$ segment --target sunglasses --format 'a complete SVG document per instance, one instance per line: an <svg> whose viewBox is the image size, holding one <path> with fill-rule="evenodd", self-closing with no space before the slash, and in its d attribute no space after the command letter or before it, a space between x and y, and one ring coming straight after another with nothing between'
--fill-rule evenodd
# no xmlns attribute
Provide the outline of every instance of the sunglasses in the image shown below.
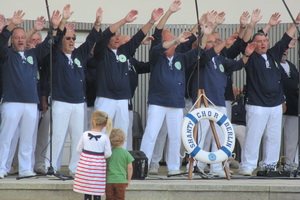
<svg viewBox="0 0 300 200"><path fill-rule="evenodd" d="M72 39L74 42L76 39L76 37L67 37L64 39L68 40Z"/></svg>

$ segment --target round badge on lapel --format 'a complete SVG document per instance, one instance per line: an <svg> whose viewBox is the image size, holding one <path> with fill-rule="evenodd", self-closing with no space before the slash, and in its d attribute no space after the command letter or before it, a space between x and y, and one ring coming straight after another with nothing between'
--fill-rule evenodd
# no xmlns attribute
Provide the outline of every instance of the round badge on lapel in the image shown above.
<svg viewBox="0 0 300 200"><path fill-rule="evenodd" d="M181 70L182 67L180 62L178 61L176 62L175 63L175 68L179 70Z"/></svg>
<svg viewBox="0 0 300 200"><path fill-rule="evenodd" d="M224 67L221 63L219 66L220 71L223 72L224 72Z"/></svg>
<svg viewBox="0 0 300 200"><path fill-rule="evenodd" d="M82 67L81 64L80 60L76 58L74 60L75 64L79 67Z"/></svg>
<svg viewBox="0 0 300 200"><path fill-rule="evenodd" d="M120 56L119 54L119 61L123 63L126 62L127 59L125 55L121 54Z"/></svg>
<svg viewBox="0 0 300 200"><path fill-rule="evenodd" d="M26 59L28 63L32 65L33 63L33 57L32 56L28 56Z"/></svg>

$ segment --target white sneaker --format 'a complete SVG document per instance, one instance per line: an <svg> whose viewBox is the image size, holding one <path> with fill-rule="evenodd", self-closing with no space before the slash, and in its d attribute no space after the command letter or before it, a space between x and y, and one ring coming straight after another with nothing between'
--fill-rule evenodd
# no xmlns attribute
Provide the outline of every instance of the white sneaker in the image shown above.
<svg viewBox="0 0 300 200"><path fill-rule="evenodd" d="M1 173L0 171L0 179L5 179L3 178L7 176L7 173Z"/></svg>
<svg viewBox="0 0 300 200"><path fill-rule="evenodd" d="M158 175L158 166L154 165L155 166L151 166L148 173L150 175Z"/></svg>
<svg viewBox="0 0 300 200"><path fill-rule="evenodd" d="M252 174L253 170L249 169L245 170L244 169L243 175L246 176L252 176Z"/></svg>
<svg viewBox="0 0 300 200"><path fill-rule="evenodd" d="M252 176L252 174L253 170L249 169L245 169L243 170L239 170L238 173L239 175L248 176Z"/></svg>
<svg viewBox="0 0 300 200"><path fill-rule="evenodd" d="M170 170L172 171L168 171L168 175L181 175L183 172L179 170Z"/></svg>
<svg viewBox="0 0 300 200"><path fill-rule="evenodd" d="M34 170L37 174L46 174L46 169L45 165L37 165Z"/></svg>
<svg viewBox="0 0 300 200"><path fill-rule="evenodd" d="M27 177L32 176L36 176L36 173L32 172L33 171L29 171L27 172L23 173L25 174L20 174L19 177L26 177L29 176Z"/></svg>
<svg viewBox="0 0 300 200"><path fill-rule="evenodd" d="M224 170L220 170L220 171L215 172L211 172L209 173L215 177L217 177L226 178L226 174Z"/></svg>

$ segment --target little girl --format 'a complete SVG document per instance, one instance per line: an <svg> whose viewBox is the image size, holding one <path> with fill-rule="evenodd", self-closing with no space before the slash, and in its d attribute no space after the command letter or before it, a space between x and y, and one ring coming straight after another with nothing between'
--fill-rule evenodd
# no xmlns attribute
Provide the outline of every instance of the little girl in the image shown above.
<svg viewBox="0 0 300 200"><path fill-rule="evenodd" d="M87 131L83 133L78 144L77 148L77 152L81 154L76 171L74 182L73 191L85 194L84 196L84 200L92 200L92 195L94 200L101 200L101 195L105 195L106 181L106 158L110 157L112 153L110 144L109 135L112 129L112 121L105 112L99 111L94 111L92 115L92 119L91 121L92 127L91 131ZM106 133L102 132L105 127Z"/></svg>

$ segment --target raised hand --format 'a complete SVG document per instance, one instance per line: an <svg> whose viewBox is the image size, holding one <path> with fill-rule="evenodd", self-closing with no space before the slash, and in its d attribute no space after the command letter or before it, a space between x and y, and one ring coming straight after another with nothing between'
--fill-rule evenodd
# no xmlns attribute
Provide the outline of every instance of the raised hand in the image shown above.
<svg viewBox="0 0 300 200"><path fill-rule="evenodd" d="M290 49L293 48L297 47L296 46L297 38L293 38L290 42L288 46Z"/></svg>
<svg viewBox="0 0 300 200"><path fill-rule="evenodd" d="M159 20L160 18L164 13L164 12L163 8L156 8L158 9L154 9L151 16L151 21L154 21L155 22Z"/></svg>
<svg viewBox="0 0 300 200"><path fill-rule="evenodd" d="M181 6L181 1L179 0L174 0L172 4L170 6L168 10L172 13L174 13L181 9L180 4Z"/></svg>
<svg viewBox="0 0 300 200"><path fill-rule="evenodd" d="M247 55L251 55L254 51L257 46L257 43L255 42L251 42L253 43L248 43L248 44L245 50L245 54Z"/></svg>
<svg viewBox="0 0 300 200"><path fill-rule="evenodd" d="M15 11L13 17L11 19L11 23L15 25L15 26L18 25L22 24L23 23L23 19L21 18L23 18L25 14L26 13L21 10L17 10L19 11Z"/></svg>
<svg viewBox="0 0 300 200"><path fill-rule="evenodd" d="M206 19L206 24L210 26L213 26L214 23L217 15L218 14L217 11L212 10L211 12L207 12Z"/></svg>
<svg viewBox="0 0 300 200"><path fill-rule="evenodd" d="M226 39L226 46L230 46L235 42L238 35L239 34L234 34L230 36Z"/></svg>
<svg viewBox="0 0 300 200"><path fill-rule="evenodd" d="M225 12L221 12L216 16L214 24L215 23L217 25L223 24L225 20Z"/></svg>
<svg viewBox="0 0 300 200"><path fill-rule="evenodd" d="M189 40L188 37L190 37L192 33L190 31L186 31L184 32L176 39L179 43L183 43Z"/></svg>
<svg viewBox="0 0 300 200"><path fill-rule="evenodd" d="M74 12L72 10L71 12L71 8L70 10L71 6L72 5L68 4L63 8L62 18L67 20L71 17Z"/></svg>
<svg viewBox="0 0 300 200"><path fill-rule="evenodd" d="M101 24L102 21L103 11L101 7L99 9L98 7L96 14L96 18L95 23L97 24Z"/></svg>
<svg viewBox="0 0 300 200"><path fill-rule="evenodd" d="M278 25L281 21L280 19L279 21L279 19L281 15L278 13L274 13L273 15L272 13L270 20L269 21L269 25L274 26Z"/></svg>
<svg viewBox="0 0 300 200"><path fill-rule="evenodd" d="M252 12L251 21L251 22L256 24L257 23L262 19L262 15L260 15L261 10L260 9L256 9Z"/></svg>
<svg viewBox="0 0 300 200"><path fill-rule="evenodd" d="M137 19L136 14L137 16L138 12L137 10L131 10L126 16L124 19L126 23L130 23L136 20Z"/></svg>
<svg viewBox="0 0 300 200"><path fill-rule="evenodd" d="M54 10L52 14L51 22L53 26L53 27L57 28L59 26L61 18L61 15L59 10Z"/></svg>
<svg viewBox="0 0 300 200"><path fill-rule="evenodd" d="M207 13L206 13L202 14L202 15L199 20L199 24L202 26L206 25L207 19Z"/></svg>
<svg viewBox="0 0 300 200"><path fill-rule="evenodd" d="M209 26L205 24L206 25L201 26L201 28L203 32L203 34L208 35L210 35L213 31L213 27Z"/></svg>
<svg viewBox="0 0 300 200"><path fill-rule="evenodd" d="M5 25L5 20L6 22L4 15L0 14L0 32L1 32Z"/></svg>
<svg viewBox="0 0 300 200"><path fill-rule="evenodd" d="M46 20L44 16L39 16L41 17L38 17L34 24L34 29L37 31L39 31L43 29L45 24L45 20Z"/></svg>
<svg viewBox="0 0 300 200"><path fill-rule="evenodd" d="M244 11L240 17L240 24L242 27L246 27L247 24L250 17L250 15L248 11Z"/></svg>
<svg viewBox="0 0 300 200"><path fill-rule="evenodd" d="M147 36L149 37L145 37L141 43L143 45L150 45L152 40L154 40L156 39L152 36Z"/></svg>

